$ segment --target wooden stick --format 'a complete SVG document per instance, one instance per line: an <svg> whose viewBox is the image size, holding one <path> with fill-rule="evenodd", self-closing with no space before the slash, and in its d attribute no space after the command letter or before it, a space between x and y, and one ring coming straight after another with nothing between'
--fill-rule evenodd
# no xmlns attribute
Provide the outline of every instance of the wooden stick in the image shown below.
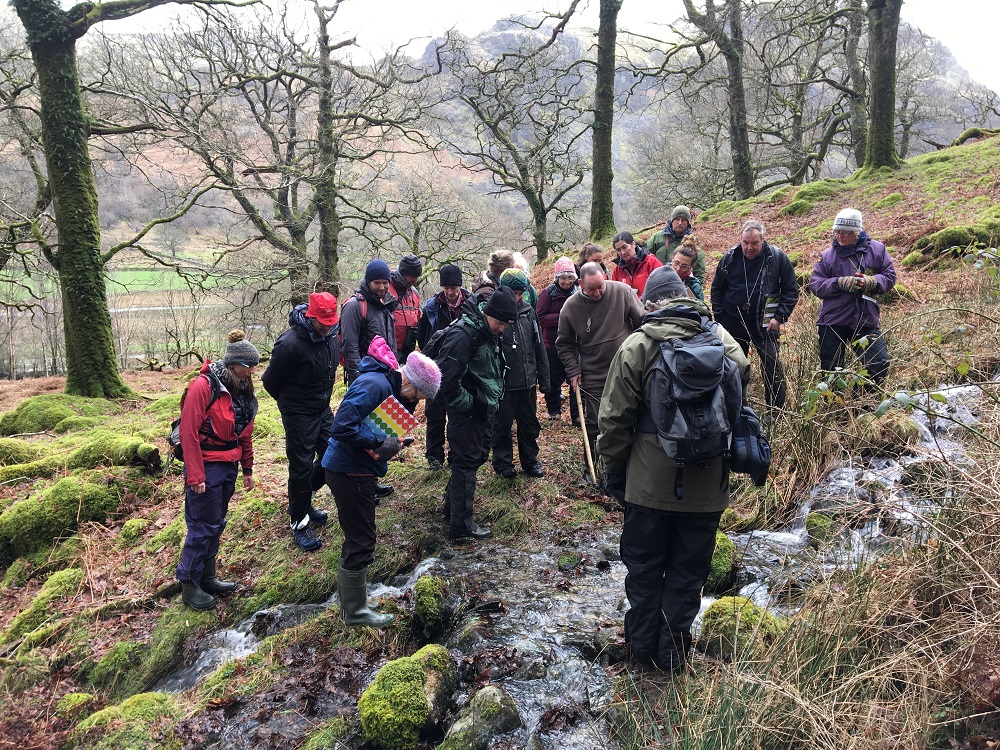
<svg viewBox="0 0 1000 750"><path fill-rule="evenodd" d="M576 398L582 431L587 465L590 473L591 483L597 486L597 479L593 459L591 452L587 430L580 386L578 384L575 390Z"/></svg>

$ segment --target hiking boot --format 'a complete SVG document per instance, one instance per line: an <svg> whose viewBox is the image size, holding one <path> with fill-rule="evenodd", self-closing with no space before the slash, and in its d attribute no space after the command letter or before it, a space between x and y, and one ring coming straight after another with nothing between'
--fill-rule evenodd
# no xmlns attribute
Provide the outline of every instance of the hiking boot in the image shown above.
<svg viewBox="0 0 1000 750"><path fill-rule="evenodd" d="M555 413L550 412L549 414L548 412L548 419L554 421L555 421L559 420L561 416L559 412L555 412Z"/></svg>
<svg viewBox="0 0 1000 750"><path fill-rule="evenodd" d="M543 466L540 462L536 462L524 468L524 472L528 477L537 478L542 478L545 474Z"/></svg>
<svg viewBox="0 0 1000 750"><path fill-rule="evenodd" d="M382 483L381 481L376 480L374 485L375 489L375 493L377 497L385 497L391 495L394 491L394 487L391 485Z"/></svg>
<svg viewBox="0 0 1000 750"><path fill-rule="evenodd" d="M509 480L513 480L516 476L516 469L512 466L504 466L499 468L495 467L495 471L498 475L504 479Z"/></svg>
<svg viewBox="0 0 1000 750"><path fill-rule="evenodd" d="M216 558L212 558L206 561L200 587L206 593L212 595L222 595L232 593L237 587L235 583L221 580L217 577Z"/></svg>
<svg viewBox="0 0 1000 750"><path fill-rule="evenodd" d="M307 512L310 522L318 526L324 526L328 521L329 515L326 511L310 506Z"/></svg>
<svg viewBox="0 0 1000 750"><path fill-rule="evenodd" d="M322 545L322 541L315 535L308 526L302 529L292 529L293 539L296 545L298 545L302 550L307 552L319 549Z"/></svg>
<svg viewBox="0 0 1000 750"><path fill-rule="evenodd" d="M453 540L457 540L469 538L479 540L486 539L492 537L492 533L490 529L482 526L477 526L475 530L470 530L466 528L460 529L449 529L449 537Z"/></svg>
<svg viewBox="0 0 1000 750"><path fill-rule="evenodd" d="M436 458L428 457L427 460L429 469L435 472L444 470L444 466L442 461Z"/></svg>
<svg viewBox="0 0 1000 750"><path fill-rule="evenodd" d="M363 625L381 628L391 623L396 617L391 614L379 614L371 610L367 603L367 568L353 571L340 567L338 573L338 590L341 606L341 614L347 626Z"/></svg>
<svg viewBox="0 0 1000 750"><path fill-rule="evenodd" d="M216 600L214 596L205 592L201 587L194 583L189 581L182 581L182 601L188 607L195 610L202 611L212 609L216 607Z"/></svg>

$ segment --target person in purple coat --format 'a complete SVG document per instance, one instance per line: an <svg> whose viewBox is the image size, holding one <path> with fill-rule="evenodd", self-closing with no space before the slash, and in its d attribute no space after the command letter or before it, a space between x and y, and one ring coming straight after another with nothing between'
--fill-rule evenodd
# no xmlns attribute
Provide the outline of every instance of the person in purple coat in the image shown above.
<svg viewBox="0 0 1000 750"><path fill-rule="evenodd" d="M883 381L889 370L889 354L880 330L880 309L876 295L887 293L896 283L896 275L893 262L883 243L870 238L863 229L862 212L848 208L839 212L833 223L833 245L824 251L814 267L808 287L822 302L817 322L819 337L821 368L828 371L842 367L847 347L851 348L860 359L870 381L877 385Z"/></svg>

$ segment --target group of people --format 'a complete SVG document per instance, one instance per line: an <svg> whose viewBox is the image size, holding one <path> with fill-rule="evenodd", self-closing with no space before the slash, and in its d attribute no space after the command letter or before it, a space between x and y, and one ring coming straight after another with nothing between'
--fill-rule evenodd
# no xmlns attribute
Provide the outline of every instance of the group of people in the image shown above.
<svg viewBox="0 0 1000 750"><path fill-rule="evenodd" d="M729 500L729 467L724 457L683 467L668 456L649 423L650 390L665 341L713 330L746 386L751 348L759 356L767 407L782 408L787 388L779 357L781 330L799 300L798 282L787 254L767 242L764 224L750 219L739 228L739 243L722 254L710 287L710 306L703 298L705 252L692 233L692 211L680 205L644 248L626 231L614 236L615 266L609 275L601 246L586 243L576 264L568 256L556 260L551 284L537 293L514 253L499 249L466 289L462 268L448 263L439 269L440 291L422 305L416 286L424 271L420 258L407 254L392 273L385 261L371 260L355 293L340 307L330 292L316 292L290 312L288 329L277 339L261 383L277 402L286 434L289 521L293 542L307 552L323 544L311 529L327 522L329 514L313 505L313 494L326 484L333 494L344 535L339 578L342 611L348 624L386 625L393 616L370 611L365 598L366 573L375 551L375 505L393 488L380 482L404 442L375 435L364 420L390 394L412 411L420 399L427 399L425 457L432 471L451 467L442 510L451 538L488 539L492 532L475 521L476 472L487 460L502 478L515 478L514 433L521 468L528 477L544 476L538 445L537 391L542 391L549 419L561 418L563 383L569 384L571 422L583 422L590 454L604 460L606 488L623 502L625 513L621 544L630 609L625 619L626 635L634 660L672 671L684 666L721 515ZM235 586L216 577L216 554L239 467L247 489L253 488L253 420L257 407L252 378L260 354L236 331L220 363L206 363L181 402L188 532L177 571L186 605L204 610ZM841 368L848 348L859 356L870 383L882 383L890 364L880 329L878 295L891 290L897 276L885 245L867 236L860 211L845 208L834 219L832 242L815 265L807 287L822 300L818 323L822 370ZM350 387L335 414L329 404L341 361ZM674 480L683 469L683 493Z"/></svg>

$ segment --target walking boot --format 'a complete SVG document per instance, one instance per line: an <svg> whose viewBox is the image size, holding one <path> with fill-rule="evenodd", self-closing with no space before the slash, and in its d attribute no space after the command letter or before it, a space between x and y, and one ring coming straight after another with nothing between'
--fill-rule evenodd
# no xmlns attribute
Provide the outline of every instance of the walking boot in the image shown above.
<svg viewBox="0 0 1000 750"><path fill-rule="evenodd" d="M188 581L182 581L182 600L185 605L192 609L201 611L215 608L216 604L215 597L205 592L195 583Z"/></svg>
<svg viewBox="0 0 1000 750"><path fill-rule="evenodd" d="M200 588L205 592L212 595L222 595L232 593L237 587L235 583L220 580L216 574L216 557L206 560Z"/></svg>
<svg viewBox="0 0 1000 750"><path fill-rule="evenodd" d="M367 568L352 571L341 567L338 572L338 590L341 606L341 613L346 625L351 626L363 625L380 628L389 624L395 619L395 615L374 613L367 605Z"/></svg>
<svg viewBox="0 0 1000 750"><path fill-rule="evenodd" d="M376 479L375 484L375 493L378 498L389 496L394 493L394 488L392 485L384 483Z"/></svg>
<svg viewBox="0 0 1000 750"><path fill-rule="evenodd" d="M310 506L307 513L311 523L317 526L325 525L328 521L329 515L325 510L315 508L314 506Z"/></svg>

